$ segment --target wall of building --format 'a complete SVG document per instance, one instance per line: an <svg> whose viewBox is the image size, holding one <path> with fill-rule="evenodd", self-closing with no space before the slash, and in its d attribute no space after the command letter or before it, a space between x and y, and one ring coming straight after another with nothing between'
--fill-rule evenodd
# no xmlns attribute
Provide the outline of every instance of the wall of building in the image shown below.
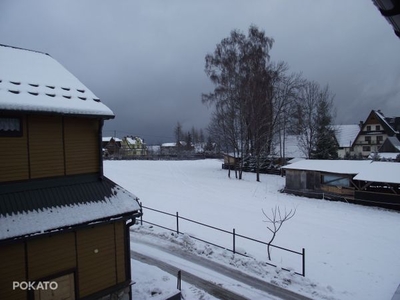
<svg viewBox="0 0 400 300"><path fill-rule="evenodd" d="M124 282L129 279L125 263L126 255L130 255L125 250L125 229L124 220L114 223L85 228L75 231L51 235L7 245L1 245L0 250L0 299L27 299L27 292L19 289L13 290L13 281L30 281L51 280L51 278L58 278L62 275L72 274L75 282L72 286L76 287L78 297L84 297Z"/></svg>
<svg viewBox="0 0 400 300"><path fill-rule="evenodd" d="M100 123L98 119L34 115L20 115L22 122L22 136L8 137L0 136L0 164L1 168L0 177L0 182L5 182L30 179L98 172L100 168L99 163L100 147L98 135Z"/></svg>

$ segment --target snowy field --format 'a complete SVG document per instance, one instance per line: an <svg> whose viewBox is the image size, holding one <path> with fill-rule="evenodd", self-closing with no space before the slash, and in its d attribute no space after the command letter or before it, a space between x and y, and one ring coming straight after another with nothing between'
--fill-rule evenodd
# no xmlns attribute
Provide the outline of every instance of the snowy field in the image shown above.
<svg viewBox="0 0 400 300"><path fill-rule="evenodd" d="M391 299L400 281L400 234L400 213L386 210L330 201L311 199L283 194L278 192L284 185L284 178L272 175L261 175L261 182L255 182L255 173L244 174L244 180L228 179L226 170L221 170L221 160L203 160L201 161L104 161L105 175L139 197L145 206L165 211L208 224L230 231L235 227L236 233L267 241L270 237L262 210L269 212L277 205L283 210L296 209L296 214L292 219L285 223L275 239L274 244L297 251L306 248L306 278L318 288L329 293L329 298L338 299ZM232 236L219 234L186 222L181 222L179 230L211 241L232 248ZM284 254L273 248L272 259L275 263L301 272L301 258ZM265 247L239 239L236 244L238 248L260 261L267 259ZM175 220L163 217L145 210L145 219L156 223L160 222L174 229Z"/></svg>

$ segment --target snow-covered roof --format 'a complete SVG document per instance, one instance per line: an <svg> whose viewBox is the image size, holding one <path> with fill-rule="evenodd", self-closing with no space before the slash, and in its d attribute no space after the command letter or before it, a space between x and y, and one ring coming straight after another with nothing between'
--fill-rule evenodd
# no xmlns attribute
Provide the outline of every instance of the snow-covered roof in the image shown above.
<svg viewBox="0 0 400 300"><path fill-rule="evenodd" d="M121 187L106 178L102 180L60 186L50 186L46 188L38 188L34 186L29 190L18 191L19 187L13 188L17 191L6 192L11 187L4 188L0 194L0 240L28 235L33 235L55 230L66 227L87 223L96 222L101 219L120 216L126 214L130 215L140 210L137 197Z"/></svg>
<svg viewBox="0 0 400 300"><path fill-rule="evenodd" d="M392 162L381 162L375 161L366 167L366 168L361 170L354 178L356 180L370 181L374 182L389 183L400 183L400 163Z"/></svg>
<svg viewBox="0 0 400 300"><path fill-rule="evenodd" d="M133 137L135 138L129 137L125 137L125 140L130 144L134 145L139 142L140 143L144 144L143 143L143 139L142 139L139 137Z"/></svg>
<svg viewBox="0 0 400 300"><path fill-rule="evenodd" d="M400 141L397 137L393 136L394 137L387 137L387 139L396 149L400 151Z"/></svg>
<svg viewBox="0 0 400 300"><path fill-rule="evenodd" d="M0 46L0 109L13 111L48 112L61 114L90 115L100 116L106 118L113 118L114 114L107 106L100 102L99 98L95 95L73 75L68 71L59 63L49 55L44 53L1 45Z"/></svg>
<svg viewBox="0 0 400 300"><path fill-rule="evenodd" d="M285 146L285 157L301 158L305 156L303 152L300 148L299 145L298 136L292 135L290 135L286 137Z"/></svg>
<svg viewBox="0 0 400 300"><path fill-rule="evenodd" d="M289 165L282 167L283 169L298 170L305 170L325 172L329 173L348 174L357 174L372 162L369 160L311 160L307 159L293 163Z"/></svg>
<svg viewBox="0 0 400 300"><path fill-rule="evenodd" d="M398 133L398 131L397 131L387 122L387 118L378 110L379 111L374 111L377 117L381 120L381 124L382 124L388 128L388 130L392 131L394 133Z"/></svg>
<svg viewBox="0 0 400 300"><path fill-rule="evenodd" d="M104 142L108 142L112 140L110 139L114 139L115 142L121 142L122 140L116 137L102 137L102 141Z"/></svg>
<svg viewBox="0 0 400 300"><path fill-rule="evenodd" d="M339 147L351 147L351 146L355 140L360 130L360 129L359 125L333 125L333 130L334 128L336 138L339 145Z"/></svg>
<svg viewBox="0 0 400 300"><path fill-rule="evenodd" d="M176 143L165 143L161 144L161 147L175 147L176 145Z"/></svg>
<svg viewBox="0 0 400 300"><path fill-rule="evenodd" d="M356 175L353 179L358 180L387 183L400 183L400 163L392 162L384 162L365 160L356 161L358 160L304 160L282 167L283 169L296 170L302 170L317 171L329 173L344 174Z"/></svg>

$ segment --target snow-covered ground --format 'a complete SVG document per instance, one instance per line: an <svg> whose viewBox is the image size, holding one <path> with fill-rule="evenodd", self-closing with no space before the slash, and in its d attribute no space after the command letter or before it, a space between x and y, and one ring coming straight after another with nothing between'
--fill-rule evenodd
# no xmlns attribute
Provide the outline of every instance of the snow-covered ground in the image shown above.
<svg viewBox="0 0 400 300"><path fill-rule="evenodd" d="M173 213L178 212L182 216L231 231L235 227L236 233L267 241L270 237L262 210L268 212L278 204L282 210L296 208L296 214L292 219L285 223L275 239L274 244L299 251L304 247L306 251L306 283L311 282L315 288L326 293L331 297L337 299L391 299L400 281L400 234L400 214L392 211L343 203L312 199L282 194L277 191L284 186L284 178L272 175L261 175L261 182L255 182L255 174L244 174L244 180L229 179L226 171L221 169L221 162L217 160L204 160L200 161L104 161L105 175L138 196L145 206ZM218 234L202 227L181 221L179 230L220 244L232 248L232 237L226 234ZM259 261L266 260L265 246L237 239L237 247ZM272 252L272 258L275 263L291 267L301 272L301 258L296 256L288 256L275 249ZM174 228L175 220L145 210L145 219ZM286 286L298 292L298 287Z"/></svg>

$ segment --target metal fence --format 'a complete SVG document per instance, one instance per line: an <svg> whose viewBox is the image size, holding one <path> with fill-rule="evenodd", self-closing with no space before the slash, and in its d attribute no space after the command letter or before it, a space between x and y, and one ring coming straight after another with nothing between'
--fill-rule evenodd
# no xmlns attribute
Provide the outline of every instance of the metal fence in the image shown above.
<svg viewBox="0 0 400 300"><path fill-rule="evenodd" d="M187 235L192 238L200 241L229 251L246 257L250 257L247 254L236 251L236 238L239 237L255 243L262 244L268 247L268 243L249 237L236 233L235 228L231 231L226 230L190 219L179 215L179 213L173 214L145 206L140 203L142 211L145 209L175 218L176 226L175 228L171 228L154 223L143 219L143 213L140 219L140 224L143 225L143 223L149 224L155 226L168 230L176 232L178 234L182 234L179 227L181 219L195 224L201 226L209 228L232 236L232 247L228 248L195 236L188 234ZM294 255L300 256L301 262L301 271L299 272L295 271L294 273L298 275L305 276L305 250L303 247L301 252L296 251L282 247L276 245L270 244L270 247L277 249L290 253ZM269 262L264 262L267 264L274 267L278 266ZM281 268L286 271L292 271L286 268Z"/></svg>

